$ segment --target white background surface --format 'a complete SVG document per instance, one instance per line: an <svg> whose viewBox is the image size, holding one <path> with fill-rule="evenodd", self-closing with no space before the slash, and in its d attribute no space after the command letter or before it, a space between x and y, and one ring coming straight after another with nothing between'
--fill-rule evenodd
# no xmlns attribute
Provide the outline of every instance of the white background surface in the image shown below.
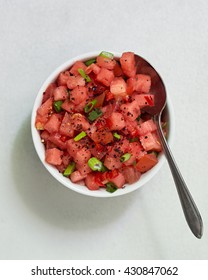
<svg viewBox="0 0 208 280"><path fill-rule="evenodd" d="M207 225L208 219L208 146L207 142L208 134L208 1L167 1L163 0L149 1L114 0L94 1L75 0L67 1L28 1L0 0L0 100L1 108L0 113L1 121L0 137L1 141L0 170L0 259L208 259ZM30 116L34 100L42 83L56 67L74 56L95 50L135 51L151 62L162 76L175 109L176 131L173 152L191 192L201 212L204 222L204 236L200 241L192 235L185 221L173 181L166 162L155 178L139 190L125 196L108 199L102 199L86 197L72 191L59 184L42 166L33 147L30 130Z"/></svg>

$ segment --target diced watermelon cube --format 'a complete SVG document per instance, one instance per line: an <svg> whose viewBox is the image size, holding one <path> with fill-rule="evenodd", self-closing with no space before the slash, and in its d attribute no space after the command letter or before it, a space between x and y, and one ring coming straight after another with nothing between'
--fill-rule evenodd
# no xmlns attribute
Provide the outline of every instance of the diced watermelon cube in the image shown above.
<svg viewBox="0 0 208 280"><path fill-rule="evenodd" d="M110 85L110 91L114 96L115 97L113 98L124 97L127 95L126 91L127 87L126 83L123 78L119 77L115 77L112 81Z"/></svg>
<svg viewBox="0 0 208 280"><path fill-rule="evenodd" d="M70 75L69 71L64 71L66 72L61 72L58 77L57 82L59 86L66 86L67 84L68 79L70 76Z"/></svg>
<svg viewBox="0 0 208 280"><path fill-rule="evenodd" d="M134 77L136 75L135 58L134 53L132 52L124 52L121 57L120 60L122 70L126 76L130 77Z"/></svg>
<svg viewBox="0 0 208 280"><path fill-rule="evenodd" d="M119 172L118 176L116 176L116 177L111 179L110 181L115 184L118 188L122 188L125 183L125 178L123 174Z"/></svg>
<svg viewBox="0 0 208 280"><path fill-rule="evenodd" d="M47 149L45 155L45 159L47 163L54 165L60 165L62 163L62 159L63 151L60 151L60 150L56 148L51 148L53 149Z"/></svg>
<svg viewBox="0 0 208 280"><path fill-rule="evenodd" d="M143 136L139 136L141 137L139 138L142 145L146 152L147 151L151 151L151 150L159 152L162 150L162 147L158 137L155 133L153 133L150 132Z"/></svg>
<svg viewBox="0 0 208 280"><path fill-rule="evenodd" d="M70 176L70 178L73 183L76 183L86 178L87 175L83 175L77 170L73 172L72 173Z"/></svg>
<svg viewBox="0 0 208 280"><path fill-rule="evenodd" d="M150 132L156 131L157 129L156 125L152 119L151 119L149 120L148 120L138 125L138 132L140 136L145 135Z"/></svg>
<svg viewBox="0 0 208 280"><path fill-rule="evenodd" d="M77 63L76 61L70 70L71 71L69 72L75 76L79 75L78 69L83 69L85 71L87 67L82 61L77 61Z"/></svg>
<svg viewBox="0 0 208 280"><path fill-rule="evenodd" d="M43 94L43 96L42 103L43 103L49 98L53 96L53 92L56 87L57 87L56 83L53 83L49 84L49 85L46 90Z"/></svg>
<svg viewBox="0 0 208 280"><path fill-rule="evenodd" d="M97 81L101 82L103 84L108 87L109 87L114 78L114 74L113 71L109 70L105 68L101 68L100 72L98 73L96 77Z"/></svg>
<svg viewBox="0 0 208 280"><path fill-rule="evenodd" d="M54 100L54 101L63 100L67 99L68 95L67 88L66 86L60 86L56 88L55 88L53 92Z"/></svg>
<svg viewBox="0 0 208 280"><path fill-rule="evenodd" d="M37 113L35 121L35 126L37 130L44 130L44 127L47 122L49 117L47 116L49 115L45 115L41 116L41 115Z"/></svg>
<svg viewBox="0 0 208 280"><path fill-rule="evenodd" d="M98 56L96 60L98 66L101 67L111 70L113 70L116 64L116 61L113 59L107 58L102 56Z"/></svg>
<svg viewBox="0 0 208 280"><path fill-rule="evenodd" d="M86 100L88 96L86 87L82 86L78 86L74 88L70 93L70 100L76 105L80 104L82 101Z"/></svg>
<svg viewBox="0 0 208 280"><path fill-rule="evenodd" d="M89 123L85 117L85 116L79 113L76 113L71 116L71 121L72 129L79 131L85 130L84 131L88 130L89 127L90 129L90 125Z"/></svg>
<svg viewBox="0 0 208 280"><path fill-rule="evenodd" d="M42 116L49 114L51 112L53 104L53 99L51 98L49 98L38 108L37 113Z"/></svg>
<svg viewBox="0 0 208 280"><path fill-rule="evenodd" d="M125 122L124 118L122 114L118 112L113 112L110 117L106 120L108 126L110 130L120 130L124 128L125 126Z"/></svg>
<svg viewBox="0 0 208 280"><path fill-rule="evenodd" d="M133 166L127 166L123 168L122 169L122 173L125 179L125 182L131 184L137 182L140 178L141 177L141 173Z"/></svg>
<svg viewBox="0 0 208 280"><path fill-rule="evenodd" d="M92 170L87 163L82 164L80 165L81 164L76 164L76 169L82 174L80 175L85 175L91 173L92 171Z"/></svg>
<svg viewBox="0 0 208 280"><path fill-rule="evenodd" d="M97 64L93 63L87 67L85 72L86 74L90 74L92 72L97 75L100 71L101 68L97 65Z"/></svg>
<svg viewBox="0 0 208 280"><path fill-rule="evenodd" d="M99 187L99 182L96 181L96 174L92 173L90 173L90 175L89 173L85 179L85 183L88 189L91 190L98 190L100 186Z"/></svg>
<svg viewBox="0 0 208 280"><path fill-rule="evenodd" d="M68 152L70 156L74 157L78 151L82 148L83 148L83 145L79 142L81 141L76 142L72 139L68 139L70 140L66 141L66 147Z"/></svg>
<svg viewBox="0 0 208 280"><path fill-rule="evenodd" d="M66 142L62 141L62 136L58 133L55 133L51 134L48 138L48 140L52 143L57 147L63 150L67 149L66 148Z"/></svg>
<svg viewBox="0 0 208 280"><path fill-rule="evenodd" d="M72 113L74 111L75 105L74 103L67 99L62 103L61 108L70 113Z"/></svg>
<svg viewBox="0 0 208 280"><path fill-rule="evenodd" d="M104 162L104 165L110 170L117 169L121 168L122 164L120 160L120 157L113 157L106 155Z"/></svg>
<svg viewBox="0 0 208 280"><path fill-rule="evenodd" d="M48 121L47 122L44 126L44 130L45 129L50 133L54 133L59 131L59 128L61 124L60 118L59 118L58 114L52 114Z"/></svg>
<svg viewBox="0 0 208 280"><path fill-rule="evenodd" d="M154 95L152 94L136 94L132 96L132 99L136 101L139 107L142 108L146 106L154 106Z"/></svg>
<svg viewBox="0 0 208 280"><path fill-rule="evenodd" d="M133 121L141 114L140 109L136 101L132 101L132 102L126 104L122 104L120 107L121 110L123 115L126 120Z"/></svg>
<svg viewBox="0 0 208 280"><path fill-rule="evenodd" d="M78 86L85 86L85 79L79 75L77 76L70 76L67 81L67 86L69 89L73 89Z"/></svg>
<svg viewBox="0 0 208 280"><path fill-rule="evenodd" d="M151 77L148 75L141 74L137 74L135 77L134 91L137 91L141 93L149 93L151 86Z"/></svg>
<svg viewBox="0 0 208 280"><path fill-rule="evenodd" d="M74 160L78 165L82 165L88 162L88 161L91 157L91 152L85 147L76 152L76 154L74 156Z"/></svg>
<svg viewBox="0 0 208 280"><path fill-rule="evenodd" d="M74 135L74 131L71 124L70 119L70 115L66 112L60 126L59 131L61 134L69 137L73 137Z"/></svg>
<svg viewBox="0 0 208 280"><path fill-rule="evenodd" d="M158 163L158 160L156 156L152 153L153 154L147 154L140 158L137 163L136 165L136 169L140 172L143 173L149 170Z"/></svg>

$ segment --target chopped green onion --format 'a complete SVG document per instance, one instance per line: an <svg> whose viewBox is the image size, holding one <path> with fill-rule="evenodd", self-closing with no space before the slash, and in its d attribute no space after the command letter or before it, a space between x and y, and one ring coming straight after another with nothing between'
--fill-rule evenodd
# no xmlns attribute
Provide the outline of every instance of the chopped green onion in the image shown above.
<svg viewBox="0 0 208 280"><path fill-rule="evenodd" d="M97 59L94 58L87 60L85 63L86 66L92 65L91 64L96 62L96 60Z"/></svg>
<svg viewBox="0 0 208 280"><path fill-rule="evenodd" d="M97 100L95 99L91 101L90 101L84 108L85 113L89 113L94 107L97 102Z"/></svg>
<svg viewBox="0 0 208 280"><path fill-rule="evenodd" d="M81 76L87 81L85 82L91 82L91 80L89 76L87 75L83 69L79 68L78 71Z"/></svg>
<svg viewBox="0 0 208 280"><path fill-rule="evenodd" d="M83 131L80 133L75 137L74 136L74 141L78 141L85 137L87 135L86 132Z"/></svg>
<svg viewBox="0 0 208 280"><path fill-rule="evenodd" d="M88 118L90 121L94 121L95 120L99 117L102 116L103 113L102 112L99 108L96 108L90 112L88 116Z"/></svg>
<svg viewBox="0 0 208 280"><path fill-rule="evenodd" d="M115 192L118 188L113 182L109 182L105 184L106 186L106 191L110 192L111 193Z"/></svg>
<svg viewBox="0 0 208 280"><path fill-rule="evenodd" d="M102 167L100 171L103 172L109 171L108 170L108 168L106 166L102 165Z"/></svg>
<svg viewBox="0 0 208 280"><path fill-rule="evenodd" d="M120 139L121 137L118 133L114 132L116 133L113 133L113 135L116 139Z"/></svg>
<svg viewBox="0 0 208 280"><path fill-rule="evenodd" d="M106 58L113 59L114 57L114 55L112 53L104 51L103 51L98 55L103 57Z"/></svg>
<svg viewBox="0 0 208 280"><path fill-rule="evenodd" d="M120 161L123 162L124 162L130 159L131 155L130 153L128 153L124 154L122 157L121 155Z"/></svg>
<svg viewBox="0 0 208 280"><path fill-rule="evenodd" d="M71 175L71 174L75 169L75 163L73 162L71 162L67 167L64 172L63 174L66 178L67 177L70 175Z"/></svg>
<svg viewBox="0 0 208 280"><path fill-rule="evenodd" d="M62 100L57 100L59 101L55 101L53 104L53 106L56 112L60 112L62 110L61 106L63 102Z"/></svg>
<svg viewBox="0 0 208 280"><path fill-rule="evenodd" d="M88 162L88 166L94 171L101 171L103 167L103 163L95 157L93 157L89 159Z"/></svg>

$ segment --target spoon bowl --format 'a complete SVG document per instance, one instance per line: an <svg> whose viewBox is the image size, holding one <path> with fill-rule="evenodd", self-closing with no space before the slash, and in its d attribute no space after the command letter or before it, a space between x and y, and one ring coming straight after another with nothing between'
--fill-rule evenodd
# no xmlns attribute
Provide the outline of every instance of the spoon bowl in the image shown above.
<svg viewBox="0 0 208 280"><path fill-rule="evenodd" d="M140 73L149 75L151 78L151 94L154 94L154 106L150 107L150 106L145 107L143 110L149 114L154 118L157 128L158 135L161 141L162 147L170 168L177 190L186 220L190 228L193 233L197 238L201 238L203 233L203 224L201 216L197 207L178 168L169 146L164 136L163 131L161 126L161 122L162 114L166 106L166 102L167 98L166 90L163 82L160 76L157 72L146 60L139 56L135 54L136 60L136 66Z"/></svg>

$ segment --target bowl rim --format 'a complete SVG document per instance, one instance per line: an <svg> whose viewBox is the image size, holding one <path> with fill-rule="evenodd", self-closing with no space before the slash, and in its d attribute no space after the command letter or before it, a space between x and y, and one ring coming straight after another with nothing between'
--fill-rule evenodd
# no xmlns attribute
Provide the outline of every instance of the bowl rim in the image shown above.
<svg viewBox="0 0 208 280"><path fill-rule="evenodd" d="M142 174L141 178L137 182L130 185L125 183L126 187L125 188L119 189L114 193L110 193L102 189L94 191L89 190L86 186L82 186L78 184L72 183L70 179L65 177L59 173L57 169L51 165L45 162L45 150L44 146L41 141L39 132L35 127L34 123L35 123L36 112L41 103L42 99L42 94L46 89L48 85L56 79L59 73L66 70L74 64L78 60L85 61L92 58L97 56L101 51L94 51L79 55L69 59L57 67L48 77L43 83L38 92L36 96L32 111L31 118L31 131L33 143L36 151L40 160L44 166L53 177L60 183L66 187L78 193L89 196L94 197L100 197L104 198L121 196L132 192L138 189L144 185L153 178L163 165L165 160L165 156L163 152L159 155L159 161L151 170L146 173ZM173 139L175 132L175 125L174 112L172 102L166 90L167 96L167 106L166 106L170 119L168 142L169 146L171 147L173 143ZM115 58L119 58L122 53L118 52L111 51L114 55Z"/></svg>

